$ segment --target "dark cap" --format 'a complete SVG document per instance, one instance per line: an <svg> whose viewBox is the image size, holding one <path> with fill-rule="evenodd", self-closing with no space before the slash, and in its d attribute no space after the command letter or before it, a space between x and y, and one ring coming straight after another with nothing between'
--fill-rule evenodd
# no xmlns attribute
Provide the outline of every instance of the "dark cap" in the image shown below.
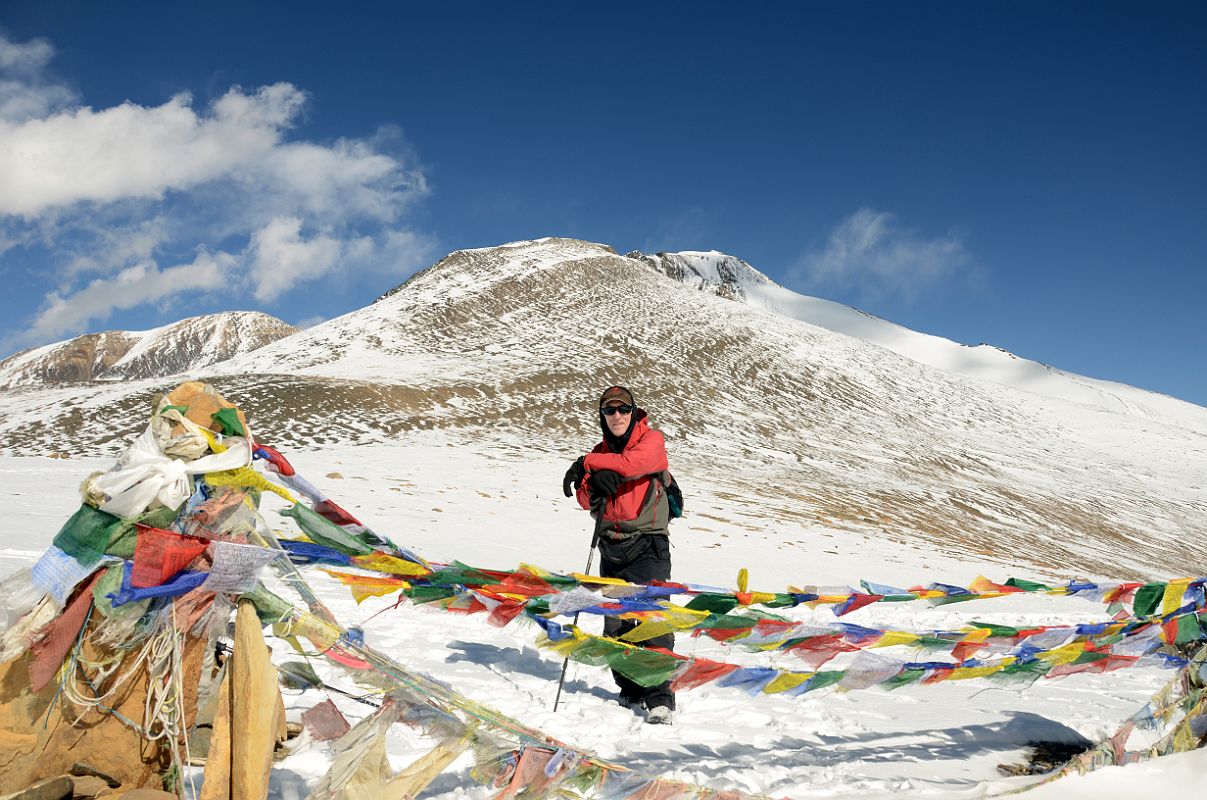
<svg viewBox="0 0 1207 800"><path fill-rule="evenodd" d="M603 393L598 404L602 409L609 401L618 400L623 404L627 405L636 406L631 392L625 387L613 385L607 388Z"/></svg>

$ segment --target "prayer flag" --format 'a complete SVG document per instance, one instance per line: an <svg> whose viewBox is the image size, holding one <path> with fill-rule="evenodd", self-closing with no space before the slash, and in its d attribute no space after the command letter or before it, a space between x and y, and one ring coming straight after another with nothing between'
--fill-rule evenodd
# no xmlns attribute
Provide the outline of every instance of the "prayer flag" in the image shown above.
<svg viewBox="0 0 1207 800"><path fill-rule="evenodd" d="M184 570L204 552L209 544L207 539L182 535L175 532L152 527L139 523L137 527L138 532L130 583L132 588L139 589L162 585Z"/></svg>

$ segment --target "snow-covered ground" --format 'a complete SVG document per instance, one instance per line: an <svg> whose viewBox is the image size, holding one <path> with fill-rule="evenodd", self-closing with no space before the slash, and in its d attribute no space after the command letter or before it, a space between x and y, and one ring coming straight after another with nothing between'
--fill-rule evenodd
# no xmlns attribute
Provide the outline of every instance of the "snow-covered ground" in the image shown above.
<svg viewBox="0 0 1207 800"><path fill-rule="evenodd" d="M1169 679L1173 673L1145 668L1040 681L1026 690L1005 690L976 680L883 690L815 692L799 698L757 696L710 685L681 693L673 727L652 726L617 705L607 671L571 663L559 712L551 711L561 661L535 647L537 628L518 621L503 629L488 626L484 614L466 617L378 598L356 605L345 588L318 570L309 570L311 583L345 626L361 625L369 644L399 661L552 736L649 775L776 797L985 797L1025 786L1034 778L1002 778L996 765L1019 762L1028 741L1098 739L1110 733ZM434 561L458 560L479 567L512 568L524 562L561 572L582 571L588 555L590 520L559 488L567 463L519 448L428 432L404 434L392 445L323 448L287 453L299 471L369 526ZM901 586L939 581L964 585L980 574L1001 582L1018 571L994 561L804 524L797 519L733 517L733 494L712 495L710 475L688 469L677 476L688 491L688 516L673 525L674 576L679 580L733 587L739 568L747 567L753 590L782 591L789 585L856 585L860 578ZM111 460L0 457L0 576L33 562L79 503L77 485L92 471L109 467ZM1104 607L1084 600L1027 596L929 608L917 603L870 606L843 619L851 622L916 630L956 628L972 619L1021 626L1105 620ZM1059 781L1034 793L1036 797L1134 798L1140 793L1187 791L1207 776L1207 750ZM274 769L273 797L303 798L331 760L328 748L316 744L287 758ZM680 637L676 650L728 660L800 668L795 658L731 651L710 640ZM437 778L424 797L483 798L491 792L470 779L465 758ZM398 725L390 740L391 762L399 769L432 746L419 735ZM314 690L285 697L291 720L326 697ZM289 537L297 534L275 497L265 499L265 516ZM364 716L368 707L336 694L332 699L351 721ZM355 693L364 691L333 667L320 673L329 683ZM798 620L834 621L829 609L780 611ZM1074 575L1029 573L1018 577L1053 579ZM276 642L281 659L290 658L287 646ZM584 628L599 628L598 620L584 618Z"/></svg>

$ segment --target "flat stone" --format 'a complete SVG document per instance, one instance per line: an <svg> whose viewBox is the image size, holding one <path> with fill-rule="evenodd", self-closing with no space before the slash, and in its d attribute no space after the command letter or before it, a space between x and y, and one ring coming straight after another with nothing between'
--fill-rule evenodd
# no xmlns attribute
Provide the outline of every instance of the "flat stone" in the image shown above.
<svg viewBox="0 0 1207 800"><path fill-rule="evenodd" d="M178 800L177 796L172 793L160 790L141 787L122 791L120 790L114 793L105 796L106 800Z"/></svg>
<svg viewBox="0 0 1207 800"><path fill-rule="evenodd" d="M100 777L89 775L72 776L73 788L73 797L76 800L84 800L97 797L101 792L112 788L107 781Z"/></svg>
<svg viewBox="0 0 1207 800"><path fill-rule="evenodd" d="M14 793L0 796L0 800L71 800L73 787L72 778L66 775L62 775L40 781Z"/></svg>

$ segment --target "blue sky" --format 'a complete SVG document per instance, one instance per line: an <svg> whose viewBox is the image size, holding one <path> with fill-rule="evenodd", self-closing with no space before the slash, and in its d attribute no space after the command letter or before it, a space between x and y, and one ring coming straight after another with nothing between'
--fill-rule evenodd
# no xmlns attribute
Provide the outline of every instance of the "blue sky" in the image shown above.
<svg viewBox="0 0 1207 800"><path fill-rule="evenodd" d="M760 3L740 11L728 3L470 3L370 5L210 3L202 14L182 4L0 2L0 266L5 286L0 355L90 330L148 328L196 313L252 307L304 325L358 308L451 250L550 235L578 236L626 250L718 250L737 255L797 291L845 302L912 328L969 343L987 342L1070 371L1130 383L1207 405L1202 305L1207 294L1207 5L1200 3Z"/></svg>

